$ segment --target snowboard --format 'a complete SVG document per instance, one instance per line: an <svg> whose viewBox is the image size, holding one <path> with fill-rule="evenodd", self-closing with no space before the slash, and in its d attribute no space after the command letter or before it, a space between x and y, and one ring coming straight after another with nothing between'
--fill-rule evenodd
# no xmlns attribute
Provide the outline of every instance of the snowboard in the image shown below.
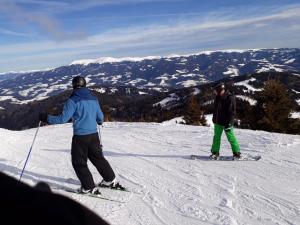
<svg viewBox="0 0 300 225"><path fill-rule="evenodd" d="M242 155L240 159L233 159L233 157L231 156L220 156L218 160L213 160L208 157L210 156L195 155L191 155L191 159L195 160L210 161L257 161L261 159L261 156L259 155Z"/></svg>

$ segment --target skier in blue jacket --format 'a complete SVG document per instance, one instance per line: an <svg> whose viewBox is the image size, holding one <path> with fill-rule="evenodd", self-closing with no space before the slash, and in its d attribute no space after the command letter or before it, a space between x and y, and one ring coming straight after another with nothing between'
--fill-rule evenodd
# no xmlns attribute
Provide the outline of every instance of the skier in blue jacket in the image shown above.
<svg viewBox="0 0 300 225"><path fill-rule="evenodd" d="M99 188L95 184L91 173L87 164L87 160L89 159L104 179L98 185L113 188L122 187L116 180L115 174L107 160L104 158L97 130L97 124L101 125L104 118L97 98L91 94L90 90L86 86L86 82L84 78L80 76L75 76L72 81L73 89L73 93L65 103L62 114L55 116L44 113L40 113L39 117L40 121L52 124L60 124L67 123L71 118L73 122L73 134L71 151L72 159L72 164L77 176L81 183L81 187L78 191L85 193L100 194Z"/></svg>

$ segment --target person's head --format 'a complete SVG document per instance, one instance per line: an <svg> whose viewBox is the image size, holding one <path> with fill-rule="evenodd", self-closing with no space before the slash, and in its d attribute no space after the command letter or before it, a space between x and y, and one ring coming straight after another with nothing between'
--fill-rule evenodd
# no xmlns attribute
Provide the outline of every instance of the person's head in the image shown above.
<svg viewBox="0 0 300 225"><path fill-rule="evenodd" d="M222 82L218 84L214 87L214 91L215 95L221 96L225 94L226 89L225 88L225 84Z"/></svg>
<svg viewBox="0 0 300 225"><path fill-rule="evenodd" d="M77 76L73 78L72 83L73 89L78 89L84 87L86 87L86 81L84 77L80 76Z"/></svg>

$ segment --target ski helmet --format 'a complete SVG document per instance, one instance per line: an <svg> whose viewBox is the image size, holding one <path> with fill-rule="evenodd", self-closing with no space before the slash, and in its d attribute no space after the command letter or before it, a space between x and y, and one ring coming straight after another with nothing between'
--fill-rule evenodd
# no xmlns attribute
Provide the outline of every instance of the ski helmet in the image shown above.
<svg viewBox="0 0 300 225"><path fill-rule="evenodd" d="M72 83L73 89L84 87L86 87L86 81L84 77L80 76L77 76L73 78Z"/></svg>
<svg viewBox="0 0 300 225"><path fill-rule="evenodd" d="M215 91L219 94L223 91L221 90L225 90L225 85L222 81L221 83L218 83L214 88Z"/></svg>

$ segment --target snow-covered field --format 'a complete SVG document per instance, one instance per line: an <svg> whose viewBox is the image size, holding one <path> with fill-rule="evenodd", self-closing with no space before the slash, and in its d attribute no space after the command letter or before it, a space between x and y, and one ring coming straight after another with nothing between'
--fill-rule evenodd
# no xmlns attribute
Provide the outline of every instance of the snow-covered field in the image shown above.
<svg viewBox="0 0 300 225"><path fill-rule="evenodd" d="M105 123L102 129L102 135L105 155L115 170L121 183L136 193L129 193L107 190L103 190L103 195L109 195L126 203L116 203L78 195L60 192L87 206L113 225L141 225L226 224L260 224L264 225L283 224L300 224L300 136L288 135L236 129L237 136L244 154L262 154L262 159L256 162L195 161L188 159L191 154L209 155L213 132L212 128L169 124L123 123ZM39 181L45 181L54 187L62 186L75 188L80 185L71 166L70 157L70 148L72 132L71 124L56 126L50 126L41 128L37 137L26 172L23 177L23 181L31 185ZM0 170L6 173L18 178L34 136L36 129L21 131L11 131L0 129ZM229 143L223 138L222 154L231 155ZM96 182L101 180L94 167L90 166Z"/></svg>

